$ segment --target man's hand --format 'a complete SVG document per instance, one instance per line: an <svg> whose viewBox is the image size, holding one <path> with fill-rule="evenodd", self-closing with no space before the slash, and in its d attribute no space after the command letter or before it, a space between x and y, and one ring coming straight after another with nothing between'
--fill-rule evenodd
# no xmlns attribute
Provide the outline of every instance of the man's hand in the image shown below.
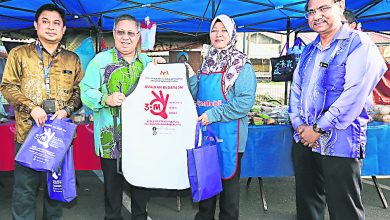
<svg viewBox="0 0 390 220"><path fill-rule="evenodd" d="M63 109L56 111L52 116L50 119L50 120L54 120L56 118L61 120L62 119L67 117L67 112Z"/></svg>
<svg viewBox="0 0 390 220"><path fill-rule="evenodd" d="M306 124L303 124L299 125L296 129L296 131L298 135L301 135L303 131L304 131L307 126L308 128L308 125Z"/></svg>
<svg viewBox="0 0 390 220"><path fill-rule="evenodd" d="M320 134L314 131L312 126L306 126L303 130L299 135L299 138L302 143L306 146L313 148L317 148L319 146L317 141L320 137ZM299 128L298 126L297 130Z"/></svg>
<svg viewBox="0 0 390 220"><path fill-rule="evenodd" d="M37 106L33 108L30 114L34 120L37 126L39 127L43 126L45 122L47 119L47 115L43 108Z"/></svg>
<svg viewBox="0 0 390 220"><path fill-rule="evenodd" d="M106 102L106 104L112 107L119 106L121 106L123 102L125 99L125 95L123 93L117 92L115 92L113 93L107 97Z"/></svg>
<svg viewBox="0 0 390 220"><path fill-rule="evenodd" d="M198 117L198 121L201 121L203 126L205 126L209 124L208 118L206 113L203 113L202 115Z"/></svg>
<svg viewBox="0 0 390 220"><path fill-rule="evenodd" d="M164 58L160 57L153 57L152 60L154 64L162 63L166 63L166 60Z"/></svg>

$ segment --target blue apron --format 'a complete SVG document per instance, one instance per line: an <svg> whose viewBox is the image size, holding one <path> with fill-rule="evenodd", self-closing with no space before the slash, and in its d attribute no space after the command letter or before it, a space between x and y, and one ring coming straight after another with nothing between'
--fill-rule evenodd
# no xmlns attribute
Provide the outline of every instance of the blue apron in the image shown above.
<svg viewBox="0 0 390 220"><path fill-rule="evenodd" d="M228 122L217 122L207 125L211 127L218 139L218 150L221 175L223 179L230 179L235 175L237 168L239 141L239 120L233 120ZM221 105L227 103L227 100L223 92L222 83L223 76L225 72L201 73L200 75L197 99L197 111L199 116L212 107Z"/></svg>

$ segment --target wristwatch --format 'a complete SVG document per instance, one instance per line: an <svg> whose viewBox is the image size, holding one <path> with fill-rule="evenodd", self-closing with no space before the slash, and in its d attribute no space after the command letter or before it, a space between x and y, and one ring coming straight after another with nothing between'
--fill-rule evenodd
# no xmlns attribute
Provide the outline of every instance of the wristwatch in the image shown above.
<svg viewBox="0 0 390 220"><path fill-rule="evenodd" d="M326 132L323 130L315 123L314 125L313 123L313 129L316 133L323 134Z"/></svg>
<svg viewBox="0 0 390 220"><path fill-rule="evenodd" d="M31 102L27 105L28 109L27 107L26 112L30 112L29 113L37 106L32 102Z"/></svg>

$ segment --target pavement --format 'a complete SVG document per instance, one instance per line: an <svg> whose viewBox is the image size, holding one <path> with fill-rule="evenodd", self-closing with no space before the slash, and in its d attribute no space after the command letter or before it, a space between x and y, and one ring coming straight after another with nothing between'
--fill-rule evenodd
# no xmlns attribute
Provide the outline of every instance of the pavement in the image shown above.
<svg viewBox="0 0 390 220"><path fill-rule="evenodd" d="M268 210L264 212L259 191L259 185L257 179L253 179L251 184L247 189L246 185L247 179L241 179L240 220L295 220L295 210L294 177L284 177L282 178L263 178L264 193L267 200ZM69 204L65 204L63 220L87 220L104 219L103 185L101 175L101 171L77 171L78 193L78 198ZM150 219L155 220L192 220L197 210L197 205L191 202L191 192L188 190L179 191L173 190L154 190L152 198L148 207ZM383 220L390 219L390 208L384 209L370 176L363 178L363 190L362 197L366 212L366 220ZM11 200L13 180L13 172L0 172L0 220L11 220ZM126 184L124 191L124 205L122 211L124 219L130 219L130 209L129 188ZM390 176L383 178L377 177L385 197L390 199ZM43 189L41 186L37 203L38 219L42 219L42 199ZM178 210L178 204L177 195L179 195L180 201L180 210ZM324 219L329 219L328 215Z"/></svg>

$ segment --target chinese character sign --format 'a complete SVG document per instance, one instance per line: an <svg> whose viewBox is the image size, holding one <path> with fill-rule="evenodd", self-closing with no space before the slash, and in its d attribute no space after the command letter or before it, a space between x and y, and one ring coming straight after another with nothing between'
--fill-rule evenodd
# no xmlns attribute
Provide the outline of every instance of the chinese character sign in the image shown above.
<svg viewBox="0 0 390 220"><path fill-rule="evenodd" d="M271 58L272 71L271 73L272 77L272 81L280 82L281 81L288 81L292 80L292 76L296 66L296 59L295 55L291 54L289 55L282 56L275 58Z"/></svg>

